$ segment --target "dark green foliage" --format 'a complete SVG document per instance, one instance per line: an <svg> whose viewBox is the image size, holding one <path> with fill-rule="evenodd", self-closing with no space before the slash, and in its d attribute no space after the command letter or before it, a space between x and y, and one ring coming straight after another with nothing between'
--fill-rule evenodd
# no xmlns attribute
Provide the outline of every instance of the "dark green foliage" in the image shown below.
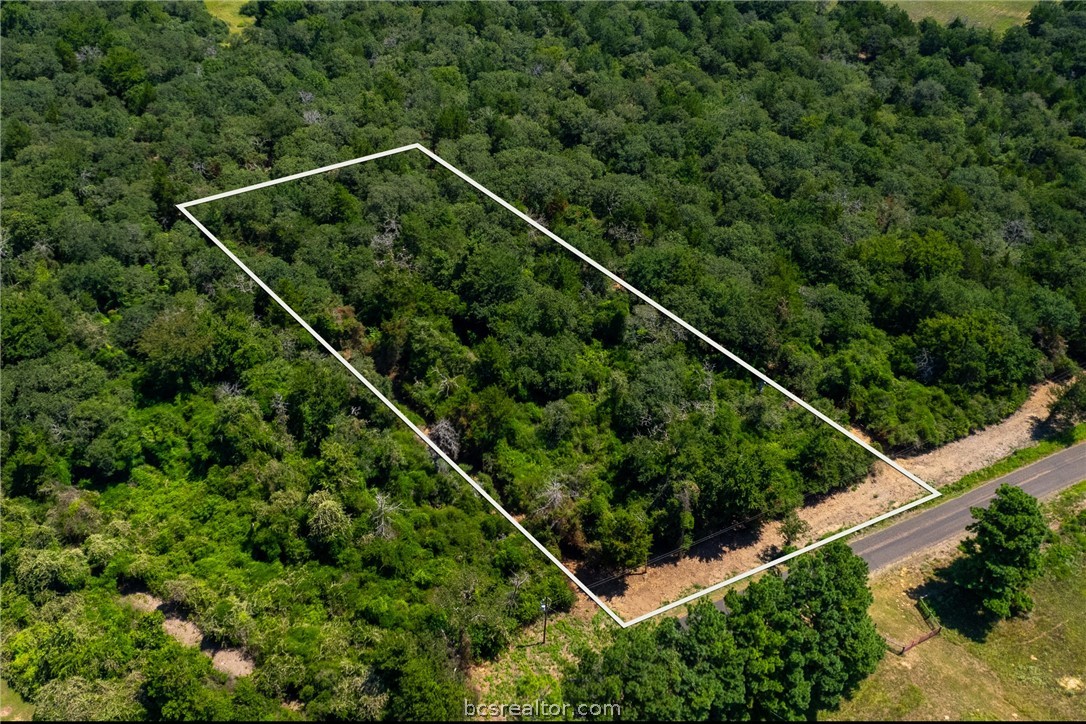
<svg viewBox="0 0 1086 724"><path fill-rule="evenodd" d="M642 625L620 632L615 641L601 653L586 651L581 654L579 665L563 680L563 694L570 703L605 702L621 705L622 720L730 720L743 712L743 680L735 644L723 616L706 600L692 607L685 628L672 618L657 626Z"/></svg>
<svg viewBox="0 0 1086 724"><path fill-rule="evenodd" d="M208 702L204 695L200 680L210 672L207 663L197 652L185 651L176 646L162 649L148 660L145 674L147 679L143 687L143 693L147 701L149 718L153 720L178 721L211 719L205 709Z"/></svg>
<svg viewBox="0 0 1086 724"><path fill-rule="evenodd" d="M886 649L866 611L873 600L866 584L867 565L842 543L835 543L795 561L785 579L771 574L751 583L743 592L726 596L727 615L705 599L690 607L684 623L668 618L658 624L643 624L617 633L615 641L601 652L585 651L563 682L563 694L570 703L609 702L621 704L623 720L775 720L814 719L820 711L831 710L872 672Z"/></svg>
<svg viewBox="0 0 1086 724"><path fill-rule="evenodd" d="M867 585L868 570L866 564L843 543L834 543L825 547L816 555L800 557L789 569L787 584L793 599L793 603L802 619L818 632L817 644L807 653L807 676L811 683L811 698L807 717L813 719L819 711L833 710L842 699L849 697L863 679L873 672L884 651L884 642L867 613L874 599Z"/></svg>
<svg viewBox="0 0 1086 724"><path fill-rule="evenodd" d="M41 292L21 293L9 290L3 297L3 316L4 322L0 339L4 349L4 360L9 363L43 356L57 345L63 338L67 331L62 315Z"/></svg>
<svg viewBox="0 0 1086 724"><path fill-rule="evenodd" d="M986 310L957 318L941 315L928 319L918 327L914 340L919 349L931 355L933 368L930 374L948 384L960 386L971 391L1009 389L1037 380L1037 355L1007 317Z"/></svg>
<svg viewBox="0 0 1086 724"><path fill-rule="evenodd" d="M607 560L622 568L630 569L639 567L647 561L651 543L645 512L638 507L632 509L623 507L607 513L599 523L598 532L601 542L602 552Z"/></svg>
<svg viewBox="0 0 1086 724"><path fill-rule="evenodd" d="M971 508L975 520L968 528L973 535L961 544L966 556L960 567L959 583L974 592L987 612L1002 619L1029 612L1033 605L1026 588L1041 570L1041 546L1047 532L1047 526L1036 499L1017 487L1004 484L1000 486L988 508Z"/></svg>
<svg viewBox="0 0 1086 724"><path fill-rule="evenodd" d="M467 665L500 652L517 628L535 621L541 597L567 609L575 596L559 573L439 464L190 224L178 223L175 203L419 140L821 408L893 448L944 444L1009 413L1036 379L1074 371L1086 356L1086 256L1083 252L1084 12L1081 3L1045 3L1003 37L962 24L914 26L902 11L880 4L513 4L249 3L255 26L237 39L198 2L8 3L0 6L3 53L0 474L5 499L0 564L4 679L55 718L278 718L294 716L277 702L300 700L308 718L440 718L458 715ZM601 276L448 176L406 156L198 209L271 285L420 424L442 427L459 460L562 554L622 569L755 514L786 515L808 497L852 484L866 472L860 452L653 315ZM841 562L838 582L798 563L789 581L756 584L728 621L697 608L689 630L629 630L620 655L604 653L574 690L624 696L630 710L663 717L805 717L847 693L872 660L854 569ZM117 602L119 585L144 587L182 610L214 640L244 646L257 663L254 677L225 686L203 655L163 638L159 621ZM990 599L1018 608L1028 550L975 569ZM792 600L804 579L846 614ZM1079 415L1079 382L1053 412L1061 424ZM637 686L618 691L628 666Z"/></svg>

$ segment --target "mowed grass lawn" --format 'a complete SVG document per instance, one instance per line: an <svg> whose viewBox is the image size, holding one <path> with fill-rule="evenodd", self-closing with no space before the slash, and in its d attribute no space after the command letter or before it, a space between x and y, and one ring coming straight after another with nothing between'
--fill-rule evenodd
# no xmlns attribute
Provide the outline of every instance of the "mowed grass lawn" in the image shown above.
<svg viewBox="0 0 1086 724"><path fill-rule="evenodd" d="M948 23L959 17L967 24L988 27L1000 33L1015 25L1024 24L1032 7L1037 3L1033 0L1012 0L983 2L959 0L896 0L895 4L905 10L915 23L926 17L931 17L944 24Z"/></svg>
<svg viewBox="0 0 1086 724"><path fill-rule="evenodd" d="M838 720L1023 720L1027 719L1086 720L1086 577L1086 553L1082 552L1061 573L1047 573L1031 587L1036 606L1029 618L996 623L982 643L969 636L964 626L957 629L948 624L942 635L928 641L901 656L888 652L875 674L866 680L852 700L824 718ZM883 635L902 643L915 639L927 630L908 592L923 583L941 563L937 561L922 567L889 572L872 581L875 602L871 613ZM1067 518L1086 503L1086 481L1063 493L1048 509L1053 519ZM953 600L940 608L954 608Z"/></svg>
<svg viewBox="0 0 1086 724"><path fill-rule="evenodd" d="M243 28L251 25L255 20L251 17L241 15L240 10L247 0L205 0L205 5L209 13L215 17L227 23L232 34L241 32Z"/></svg>

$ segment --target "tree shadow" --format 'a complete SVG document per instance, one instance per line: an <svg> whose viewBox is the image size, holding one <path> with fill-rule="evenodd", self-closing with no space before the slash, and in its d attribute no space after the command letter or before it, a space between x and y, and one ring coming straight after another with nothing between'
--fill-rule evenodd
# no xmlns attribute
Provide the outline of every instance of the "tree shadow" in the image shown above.
<svg viewBox="0 0 1086 724"><path fill-rule="evenodd" d="M962 578L964 559L960 558L948 565L938 569L923 583L907 591L907 595L914 600L924 599L935 613L943 627L956 632L974 642L983 643L999 619L983 608L980 601L974 593L955 583Z"/></svg>
<svg viewBox="0 0 1086 724"><path fill-rule="evenodd" d="M1071 437L1072 428L1058 424L1051 416L1044 418L1036 417L1030 432L1031 441L1037 442L1049 439L1053 439L1061 441L1065 441L1063 438Z"/></svg>
<svg viewBox="0 0 1086 724"><path fill-rule="evenodd" d="M763 525L761 520L735 529L726 534L703 542L691 548L687 555L689 557L695 557L704 562L716 561L726 556L729 552L746 549L756 544L760 537Z"/></svg>
<svg viewBox="0 0 1086 724"><path fill-rule="evenodd" d="M578 576L594 594L607 598L624 596L630 588L630 584L653 569L675 564L685 558L692 558L704 562L720 561L730 553L748 548L757 544L761 534L762 522L758 521L697 543L684 553L680 551L674 551L652 558L646 566L631 570L617 570L602 566L584 565L578 571ZM759 552L757 557L763 563L782 555L781 550L774 546Z"/></svg>
<svg viewBox="0 0 1086 724"><path fill-rule="evenodd" d="M628 577L645 574L645 569L631 571L627 570L619 571L609 567L587 565L582 567L577 571L578 578L584 582L592 592L598 596L607 598L614 597L619 597L625 594L629 588Z"/></svg>
<svg viewBox="0 0 1086 724"><path fill-rule="evenodd" d="M1069 446L1075 443L1075 425L1072 421L1064 420L1050 414L1043 418L1035 416L1035 421L1030 433L1031 439L1036 442L1050 440Z"/></svg>

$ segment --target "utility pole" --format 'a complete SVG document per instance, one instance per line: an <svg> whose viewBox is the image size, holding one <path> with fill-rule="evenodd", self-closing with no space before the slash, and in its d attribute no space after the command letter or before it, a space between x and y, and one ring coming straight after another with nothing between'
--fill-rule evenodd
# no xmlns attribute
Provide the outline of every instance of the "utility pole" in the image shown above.
<svg viewBox="0 0 1086 724"><path fill-rule="evenodd" d="M545 646L547 635L547 625L550 602L550 598L546 598L541 601L540 607L543 612L544 617L543 638L542 642Z"/></svg>

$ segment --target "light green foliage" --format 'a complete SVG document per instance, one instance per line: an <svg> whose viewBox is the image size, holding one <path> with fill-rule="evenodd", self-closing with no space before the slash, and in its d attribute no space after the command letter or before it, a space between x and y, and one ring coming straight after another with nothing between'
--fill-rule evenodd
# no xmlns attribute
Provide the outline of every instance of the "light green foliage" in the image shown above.
<svg viewBox="0 0 1086 724"><path fill-rule="evenodd" d="M13 362L22 359L40 357L61 340L67 331L62 315L46 298L41 292L23 293L10 290L3 298L3 316L5 320L0 336L4 349L6 361Z"/></svg>
<svg viewBox="0 0 1086 724"><path fill-rule="evenodd" d="M83 549L88 563L92 570L99 571L109 564L119 552L125 549L125 542L120 539L96 533L87 537Z"/></svg>
<svg viewBox="0 0 1086 724"><path fill-rule="evenodd" d="M41 689L36 697L35 718L44 721L132 721L144 719L146 712L138 699L141 681L139 675L131 674L124 679L116 681L88 681L78 676L62 679L55 679Z"/></svg>
<svg viewBox="0 0 1086 724"><path fill-rule="evenodd" d="M932 18L945 25L959 19L964 25L973 26L989 27L998 32L1003 32L1015 26L1023 25L1028 19L1031 9L1037 4L1030 0L906 0L895 3L915 21L919 22L926 18Z"/></svg>
<svg viewBox="0 0 1086 724"><path fill-rule="evenodd" d="M326 491L319 491L310 495L307 501L309 512L307 523L310 536L320 543L327 544L343 536L350 527L350 519L344 511L342 505Z"/></svg>
<svg viewBox="0 0 1086 724"><path fill-rule="evenodd" d="M229 26L231 34L239 33L253 22L251 17L247 17L241 10L246 3L245 0L204 0L208 12L224 22Z"/></svg>
<svg viewBox="0 0 1086 724"><path fill-rule="evenodd" d="M90 571L85 555L78 549L69 549L61 550L53 549L39 550L25 549L19 552L18 561L15 571L15 577L20 589L28 593L42 592L48 589L63 591L81 588L89 577Z"/></svg>
<svg viewBox="0 0 1086 724"><path fill-rule="evenodd" d="M369 668L348 666L333 690L329 706L329 712L335 719L354 721L376 721L380 719L389 696L382 689L382 685Z"/></svg>

